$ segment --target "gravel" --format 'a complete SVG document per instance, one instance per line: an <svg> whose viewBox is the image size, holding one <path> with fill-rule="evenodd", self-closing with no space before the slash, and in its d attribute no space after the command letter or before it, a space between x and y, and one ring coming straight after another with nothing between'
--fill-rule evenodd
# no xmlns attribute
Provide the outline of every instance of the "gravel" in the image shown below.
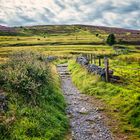
<svg viewBox="0 0 140 140"><path fill-rule="evenodd" d="M112 134L111 132L105 124L103 119L102 116L103 116L100 111L98 111L97 107L94 106L94 103L91 96L80 94L79 90L74 86L70 77L69 73L67 69L67 65L65 64L61 65L58 65L57 69L62 81L62 87L65 98L68 105L66 110L70 120L71 132L72 138L69 139L76 140L113 140Z"/></svg>

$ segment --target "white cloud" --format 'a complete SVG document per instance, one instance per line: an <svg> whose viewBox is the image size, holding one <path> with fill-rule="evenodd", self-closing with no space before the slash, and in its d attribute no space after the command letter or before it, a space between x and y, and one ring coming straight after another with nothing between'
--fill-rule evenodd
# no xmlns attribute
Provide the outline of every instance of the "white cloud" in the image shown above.
<svg viewBox="0 0 140 140"><path fill-rule="evenodd" d="M116 13L106 12L103 14L104 18L108 21L111 20L112 21L118 18L117 16L118 16Z"/></svg>
<svg viewBox="0 0 140 140"><path fill-rule="evenodd" d="M0 0L0 24L4 25L13 26L27 25L42 24L71 24L75 23L80 24L104 25L105 26L114 26L127 28L131 28L140 29L140 1L138 0L84 0Z"/></svg>

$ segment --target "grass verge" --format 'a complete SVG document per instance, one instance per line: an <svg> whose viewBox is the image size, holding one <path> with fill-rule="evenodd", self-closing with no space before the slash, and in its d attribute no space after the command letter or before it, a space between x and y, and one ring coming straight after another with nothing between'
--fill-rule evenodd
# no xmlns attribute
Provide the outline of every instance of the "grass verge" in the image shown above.
<svg viewBox="0 0 140 140"><path fill-rule="evenodd" d="M124 133L125 132L128 136L129 138L127 139L135 140L133 139L137 140L140 139L140 94L134 90L128 89L124 89L126 88L118 84L106 83L100 80L100 78L96 75L91 74L87 72L87 70L83 68L78 64L75 61L71 60L73 61L69 61L69 70L71 71L72 75L72 79L75 85L80 89L82 93L88 94L102 99L107 104L107 108L112 116L117 117L112 119L119 119L120 121L120 123L118 125L119 128L117 130Z"/></svg>
<svg viewBox="0 0 140 140"><path fill-rule="evenodd" d="M65 113L65 109L66 105L60 89L60 83L55 71L46 60L45 57L39 54L31 52L20 52L11 56L10 60L5 64L0 64L0 88L4 92L7 99L7 109L2 111L0 122L0 138L4 140L10 140L8 139L14 140L18 139L19 140L62 140L67 131L68 127L68 121Z"/></svg>

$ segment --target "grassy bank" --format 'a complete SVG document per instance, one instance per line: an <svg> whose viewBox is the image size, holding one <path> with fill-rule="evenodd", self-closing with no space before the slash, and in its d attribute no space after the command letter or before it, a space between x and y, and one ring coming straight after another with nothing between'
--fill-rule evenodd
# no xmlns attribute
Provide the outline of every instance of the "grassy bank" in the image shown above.
<svg viewBox="0 0 140 140"><path fill-rule="evenodd" d="M100 77L97 77L99 76L88 73L87 71L74 61L69 61L69 70L71 71L72 75L72 79L75 84L82 92L83 93L98 97L99 98L101 98L107 105L107 109L114 118L115 120L118 119L120 120L120 124L118 124L118 131L127 133L127 134L129 138L128 139L134 140L140 139L140 95L138 91L134 89L136 88L135 87L128 89L124 88L126 87L120 84L116 84L106 83L100 80Z"/></svg>
<svg viewBox="0 0 140 140"><path fill-rule="evenodd" d="M4 93L7 99L7 109L2 111L2 114L0 122L0 138L4 140L12 140L16 139L21 140L62 140L68 128L68 121L65 113L65 109L66 105L62 96L59 83L59 79L56 74L55 68L49 65L45 57L39 54L31 52L19 52L19 53L12 55L9 60L6 64L0 64L0 88Z"/></svg>

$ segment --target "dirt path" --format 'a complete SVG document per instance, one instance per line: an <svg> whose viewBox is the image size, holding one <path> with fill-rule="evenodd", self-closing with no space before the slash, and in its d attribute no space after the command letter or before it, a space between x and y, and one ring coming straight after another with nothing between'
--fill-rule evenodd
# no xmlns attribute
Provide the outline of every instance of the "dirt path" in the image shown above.
<svg viewBox="0 0 140 140"><path fill-rule="evenodd" d="M72 134L72 139L75 140L113 140L112 134L111 133L103 121L102 115L98 109L99 108L95 107L94 103L91 96L85 95L80 93L77 88L73 85L68 71L67 69L67 65L65 64L61 65L58 65L57 70L58 68L58 73L60 74L62 81L62 87L64 94L66 100L68 104L67 111L67 113L70 119L70 123Z"/></svg>

